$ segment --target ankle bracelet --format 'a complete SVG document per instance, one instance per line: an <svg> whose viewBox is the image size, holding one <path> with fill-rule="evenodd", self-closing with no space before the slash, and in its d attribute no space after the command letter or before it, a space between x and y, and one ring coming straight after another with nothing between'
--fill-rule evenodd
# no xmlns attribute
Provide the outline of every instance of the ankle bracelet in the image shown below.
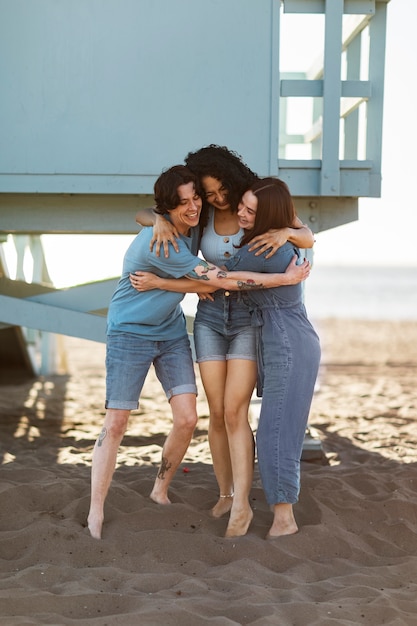
<svg viewBox="0 0 417 626"><path fill-rule="evenodd" d="M233 498L234 494L235 493L230 493L232 494L228 494L222 495L221 493L219 497L222 499L227 498Z"/></svg>

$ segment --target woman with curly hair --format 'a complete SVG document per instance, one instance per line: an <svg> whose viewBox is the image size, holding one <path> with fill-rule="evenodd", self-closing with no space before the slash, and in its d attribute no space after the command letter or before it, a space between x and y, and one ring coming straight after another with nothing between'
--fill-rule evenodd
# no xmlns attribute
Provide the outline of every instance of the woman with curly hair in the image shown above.
<svg viewBox="0 0 417 626"><path fill-rule="evenodd" d="M256 330L252 325L245 292L224 291L220 289L209 295L201 293L194 324L194 339L197 359L210 413L208 436L214 470L219 487L219 498L210 513L217 518L231 511L226 533L227 538L246 534L253 516L248 500L253 478L254 452L254 438L248 419L249 407L257 376L256 353ZM239 155L225 147L211 144L187 155L184 162L198 177L206 194L201 220L200 250L207 261L221 267L235 256L244 232L239 226L237 211L242 195L259 178L243 161ZM266 253L267 259L288 241L302 248L311 248L314 240L310 229L295 216L291 226L271 230L252 239L249 249L256 256ZM169 243L176 251L178 234L168 221L148 210L141 210L135 219L144 226L154 223L154 236L151 243L158 255L162 244L165 256L169 255ZM198 285L187 279L161 279L152 275L142 273L131 278L133 286L142 290L156 288L184 292L198 292Z"/></svg>

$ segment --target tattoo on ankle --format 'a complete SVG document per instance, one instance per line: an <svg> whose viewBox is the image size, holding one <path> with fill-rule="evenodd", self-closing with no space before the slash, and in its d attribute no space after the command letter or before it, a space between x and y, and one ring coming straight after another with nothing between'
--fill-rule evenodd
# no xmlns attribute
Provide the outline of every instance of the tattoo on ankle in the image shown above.
<svg viewBox="0 0 417 626"><path fill-rule="evenodd" d="M99 436L98 441L98 447L101 447L103 443L103 441L107 435L107 430L104 426Z"/></svg>
<svg viewBox="0 0 417 626"><path fill-rule="evenodd" d="M162 457L161 465L158 474L158 478L162 480L165 478L165 473L172 467L172 463L169 463L168 459L166 457Z"/></svg>

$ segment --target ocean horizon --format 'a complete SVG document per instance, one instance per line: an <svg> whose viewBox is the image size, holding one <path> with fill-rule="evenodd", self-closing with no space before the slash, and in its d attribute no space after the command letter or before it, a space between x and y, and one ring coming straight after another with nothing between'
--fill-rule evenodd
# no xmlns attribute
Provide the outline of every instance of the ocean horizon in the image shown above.
<svg viewBox="0 0 417 626"><path fill-rule="evenodd" d="M308 314L313 319L321 319L330 317L351 319L382 320L417 320L417 267L401 266L397 267L365 266L324 266L314 265L309 278L305 283L305 302Z"/></svg>

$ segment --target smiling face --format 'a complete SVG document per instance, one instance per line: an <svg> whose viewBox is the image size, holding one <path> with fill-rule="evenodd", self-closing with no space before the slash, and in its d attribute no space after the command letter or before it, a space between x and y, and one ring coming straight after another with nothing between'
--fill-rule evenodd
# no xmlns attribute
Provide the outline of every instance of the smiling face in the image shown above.
<svg viewBox="0 0 417 626"><path fill-rule="evenodd" d="M205 193L206 200L216 209L223 210L230 209L230 204L228 198L228 191L223 185L221 181L211 176L203 176L201 179L201 183L204 189Z"/></svg>
<svg viewBox="0 0 417 626"><path fill-rule="evenodd" d="M256 196L249 189L242 197L242 199L238 206L238 219L239 227L245 230L250 230L254 228L258 204L258 200Z"/></svg>
<svg viewBox="0 0 417 626"><path fill-rule="evenodd" d="M194 183L191 182L181 185L176 189L180 200L180 203L173 209L169 211L170 218L173 224L181 234L186 235L189 233L189 229L198 225L202 206L202 199L195 189Z"/></svg>

